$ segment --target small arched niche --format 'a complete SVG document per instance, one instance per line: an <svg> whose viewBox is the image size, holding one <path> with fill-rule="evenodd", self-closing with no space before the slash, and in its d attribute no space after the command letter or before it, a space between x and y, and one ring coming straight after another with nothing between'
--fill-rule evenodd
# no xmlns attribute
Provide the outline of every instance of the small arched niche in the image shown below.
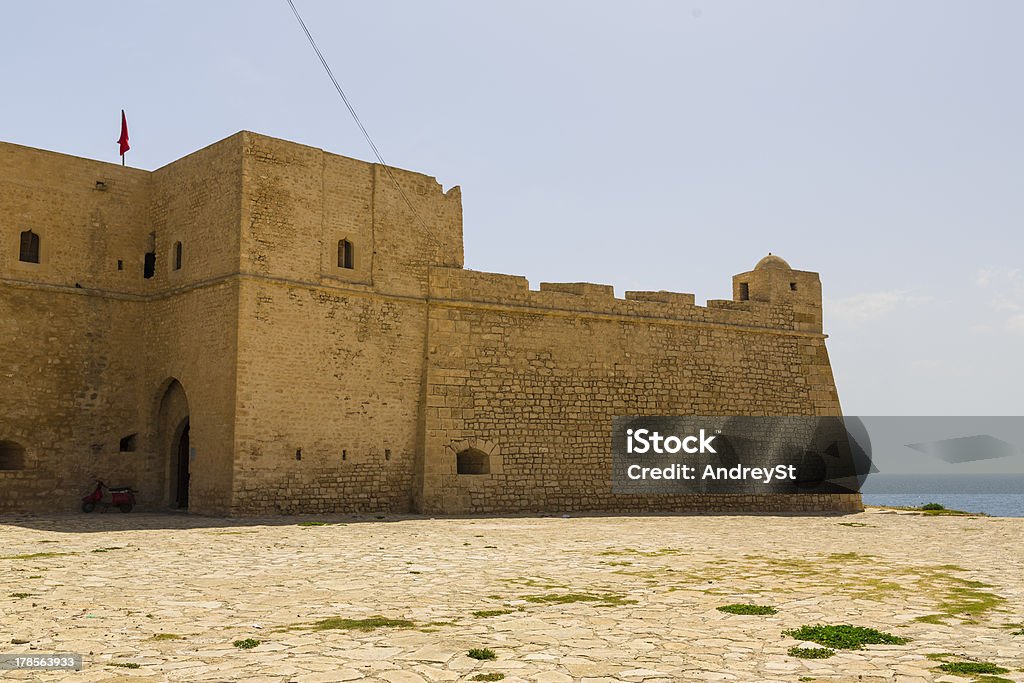
<svg viewBox="0 0 1024 683"><path fill-rule="evenodd" d="M456 453L456 472L460 475L483 475L490 474L490 456L483 451L475 448L469 448Z"/></svg>
<svg viewBox="0 0 1024 683"><path fill-rule="evenodd" d="M4 440L0 442L0 471L8 471L21 470L25 468L25 448L15 441Z"/></svg>

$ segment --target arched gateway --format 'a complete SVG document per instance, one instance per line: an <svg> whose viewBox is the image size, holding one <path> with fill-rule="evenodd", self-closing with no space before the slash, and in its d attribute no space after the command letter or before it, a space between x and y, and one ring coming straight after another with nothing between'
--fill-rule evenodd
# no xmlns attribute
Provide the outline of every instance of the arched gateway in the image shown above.
<svg viewBox="0 0 1024 683"><path fill-rule="evenodd" d="M190 437L189 406L184 388L177 379L172 378L166 382L166 387L162 393L159 406L157 443L165 460L164 470L167 484L164 488L164 501L167 506L179 509L187 509L189 496L191 450L189 441Z"/></svg>

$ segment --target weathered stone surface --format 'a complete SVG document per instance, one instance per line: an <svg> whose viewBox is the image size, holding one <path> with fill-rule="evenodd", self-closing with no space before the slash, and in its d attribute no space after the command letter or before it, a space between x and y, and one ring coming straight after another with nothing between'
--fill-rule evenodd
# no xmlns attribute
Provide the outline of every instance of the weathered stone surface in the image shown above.
<svg viewBox="0 0 1024 683"><path fill-rule="evenodd" d="M805 675L822 681L947 681L927 653L953 653L1006 667L1008 680L1024 681L1024 636L1013 636L1024 613L1024 580L1018 566L1024 519L932 517L868 512L851 517L651 516L630 517L446 519L374 515L324 517L329 526L299 527L300 518L227 519L147 514L0 519L0 594L5 602L0 634L4 652L80 652L88 655L84 672L46 674L5 672L4 680L315 681L464 681L481 672L500 672L509 680L554 683L589 681L796 681ZM822 660L794 659L786 651L799 643L782 632L815 623L867 625L912 639L903 646L870 646ZM915 620L975 591L1004 598L997 609L938 625ZM415 622L413 627L367 630L314 630L311 624L327 618L365 619L376 615ZM738 602L773 605L778 614L755 617L724 614L715 607ZM611 601L538 602L529 598L571 595L619 598ZM498 659L481 662L466 655L471 648L491 648ZM231 643L248 637L261 641L257 648L240 650ZM412 559L433 571L411 574L406 569ZM69 553L12 559L41 552ZM851 518L868 526L841 526ZM139 663L133 671L112 664Z"/></svg>
<svg viewBox="0 0 1024 683"><path fill-rule="evenodd" d="M817 273L794 270L775 256L733 279L733 299L696 307L691 294L632 292L618 299L609 285L545 282L537 292L521 277L464 270L461 194L422 174L384 167L244 131L152 172L0 143L0 316L0 511L74 511L95 478L138 489L139 509L162 509L188 498L188 510L208 514L252 515L365 511L467 513L504 511L657 510L858 511L859 496L614 496L610 487L608 433L614 415L836 415L840 410L821 327L821 289ZM30 231L40 238L40 263L20 261L20 234ZM146 253L156 255L152 278L144 277ZM7 458L4 443L24 452Z"/></svg>

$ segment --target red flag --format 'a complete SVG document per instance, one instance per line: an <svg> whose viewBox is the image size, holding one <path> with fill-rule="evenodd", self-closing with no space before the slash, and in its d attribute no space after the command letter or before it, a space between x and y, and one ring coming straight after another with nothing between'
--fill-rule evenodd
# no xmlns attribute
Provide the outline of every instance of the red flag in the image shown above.
<svg viewBox="0 0 1024 683"><path fill-rule="evenodd" d="M126 152L130 149L128 129L124 110L122 110L121 132L118 140L120 151L120 155L123 157Z"/></svg>

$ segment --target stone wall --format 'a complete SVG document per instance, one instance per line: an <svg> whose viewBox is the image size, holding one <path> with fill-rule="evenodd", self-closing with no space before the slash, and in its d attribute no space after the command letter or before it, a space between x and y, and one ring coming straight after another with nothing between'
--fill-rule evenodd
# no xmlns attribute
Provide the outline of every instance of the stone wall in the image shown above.
<svg viewBox="0 0 1024 683"><path fill-rule="evenodd" d="M189 510L213 514L421 510L432 513L595 510L856 510L860 497L620 497L610 493L610 421L615 414L834 415L840 410L821 330L821 286L815 273L793 270L776 256L734 279L734 299L695 307L693 294L633 291L616 300L610 286L582 283L543 283L533 292L524 278L463 270L461 195L428 176L351 159L244 131L151 173L0 143L0 368L6 383L0 398L0 510L74 510L94 478L138 488L141 508L163 508L174 501L178 435L189 422ZM41 237L41 264L18 261L19 234L29 228ZM4 470L4 448L24 448L24 460ZM473 466L487 472L458 474L458 452ZM341 240L352 250L349 263L338 262ZM143 276L147 252L156 255L152 276Z"/></svg>
<svg viewBox="0 0 1024 683"><path fill-rule="evenodd" d="M541 285L540 291L529 291L525 279L439 268L432 279L428 341L428 363L422 508L426 512L724 510L795 511L858 509L860 496L615 496L611 490L611 417L618 415L839 415L840 410L822 334L796 329L793 302L709 302L709 307L695 307L689 294L633 293L615 300L609 287L579 283ZM471 451L488 460L487 474L457 474L457 453Z"/></svg>
<svg viewBox="0 0 1024 683"><path fill-rule="evenodd" d="M237 449L233 511L238 514L372 510L410 511L419 452L428 265L462 265L461 207L457 188L445 193L433 178L397 169L391 170L417 211L415 217L381 167L273 139L246 133L244 154L243 255L239 320ZM337 242L347 238L356 250L353 269L340 268L337 259Z"/></svg>
<svg viewBox="0 0 1024 683"><path fill-rule="evenodd" d="M194 464L192 510L224 513L229 508L233 457L235 339L237 327L237 285L222 278L237 271L240 200L240 135L186 157L155 173L0 143L0 334L0 368L6 379L0 398L0 441L16 442L26 450L25 467L0 471L0 510L74 510L97 477L112 485L130 485L137 489L140 508L162 508L168 501L171 445L156 423L160 400L172 377L178 379L189 393L197 458ZM19 262L19 236L24 229L40 235L40 264ZM145 252L156 249L158 256L153 278L144 279ZM170 252L177 241L184 243L182 268L174 270Z"/></svg>

